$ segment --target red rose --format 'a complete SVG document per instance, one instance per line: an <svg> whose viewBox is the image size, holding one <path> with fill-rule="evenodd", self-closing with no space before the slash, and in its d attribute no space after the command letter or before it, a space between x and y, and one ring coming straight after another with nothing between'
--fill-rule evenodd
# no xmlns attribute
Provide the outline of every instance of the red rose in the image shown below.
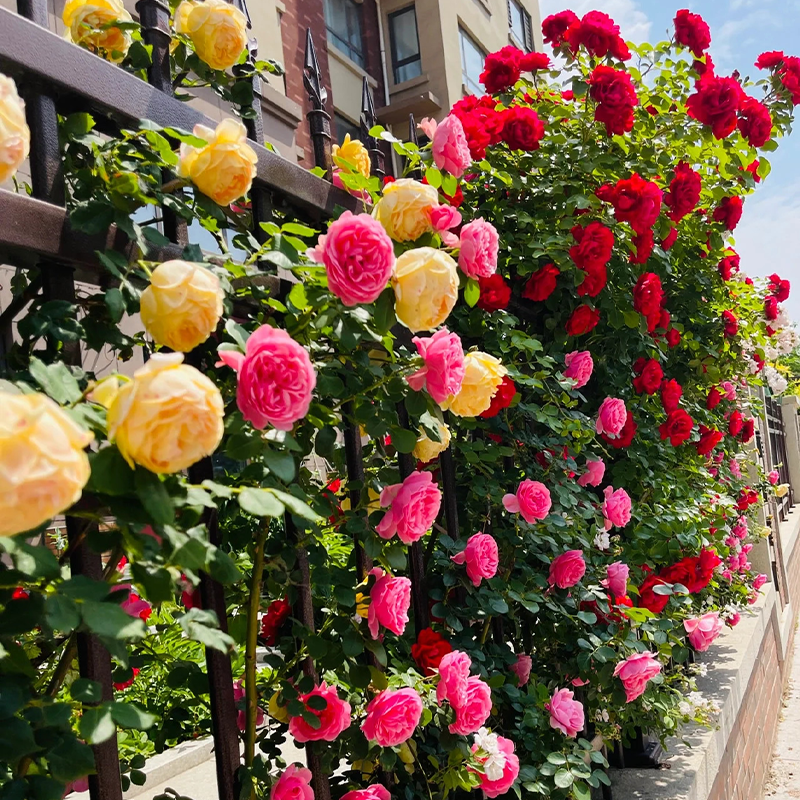
<svg viewBox="0 0 800 800"><path fill-rule="evenodd" d="M450 205L456 208L460 207L463 202L463 192L460 183L457 183L454 195L445 194L440 186L438 192L441 198L443 198ZM421 183L428 185L427 179L424 175L421 179Z"/></svg>
<svg viewBox="0 0 800 800"><path fill-rule="evenodd" d="M598 324L600 317L600 311L592 308L587 305L579 305L573 312L567 321L565 327L567 334L571 336L578 336L589 332Z"/></svg>
<svg viewBox="0 0 800 800"><path fill-rule="evenodd" d="M579 19L575 13L570 10L567 10L551 15L545 18L542 23L542 29L544 42L552 45L554 48L565 43L565 33L574 23L579 23Z"/></svg>
<svg viewBox="0 0 800 800"><path fill-rule="evenodd" d="M681 584L691 591L690 586L694 584L696 580L696 559L691 557L682 559L674 564L659 571L659 576L668 583L673 584Z"/></svg>
<svg viewBox="0 0 800 800"><path fill-rule="evenodd" d="M632 411L628 410L626 421L620 433L616 439L609 438L604 432L601 437L606 444L618 449L630 446L635 435L638 427L633 417Z"/></svg>
<svg viewBox="0 0 800 800"><path fill-rule="evenodd" d="M800 58L792 56L783 58L783 64L778 71L779 76L783 86L790 94L793 105L800 105Z"/></svg>
<svg viewBox="0 0 800 800"><path fill-rule="evenodd" d="M741 511L745 511L752 505L758 502L759 496L757 492L748 486L741 490L737 503L737 508Z"/></svg>
<svg viewBox="0 0 800 800"><path fill-rule="evenodd" d="M655 324L660 320L661 307L664 301L664 295L660 279L655 273L645 273L639 277L633 289L633 309L647 317L659 316Z"/></svg>
<svg viewBox="0 0 800 800"><path fill-rule="evenodd" d="M438 668L442 658L453 649L449 642L431 628L426 628L420 631L417 642L412 645L411 650L412 656L424 676L431 677Z"/></svg>
<svg viewBox="0 0 800 800"><path fill-rule="evenodd" d="M478 80L484 85L487 93L497 93L502 92L513 86L520 79L520 62L524 54L517 48L511 45L507 45L500 50L487 56L484 65L484 69Z"/></svg>
<svg viewBox="0 0 800 800"><path fill-rule="evenodd" d="M136 678L140 671L140 669L135 667L131 668L132 675L128 680L120 682L114 682L113 685L114 689L120 691L130 687L134 682Z"/></svg>
<svg viewBox="0 0 800 800"><path fill-rule="evenodd" d="M738 127L742 135L752 147L761 147L770 139L772 128L772 117L766 105L753 98L745 96L740 103Z"/></svg>
<svg viewBox="0 0 800 800"><path fill-rule="evenodd" d="M669 439L671 446L676 447L689 439L694 426L694 422L690 415L683 409L677 408L669 413L666 421L659 426L660 438L663 440Z"/></svg>
<svg viewBox="0 0 800 800"><path fill-rule="evenodd" d="M692 67L697 74L698 76L709 75L714 75L714 64L710 53L706 53L704 60L694 59Z"/></svg>
<svg viewBox="0 0 800 800"><path fill-rule="evenodd" d="M664 410L669 413L677 409L682 395L682 388L678 382L674 379L670 379L662 384L661 389L661 399Z"/></svg>
<svg viewBox="0 0 800 800"><path fill-rule="evenodd" d="M576 52L582 44L592 56L603 58L609 54L620 60L627 60L630 56L630 52L627 46L620 36L620 29L608 15L599 11L588 11L580 21L572 24L566 32L565 38L572 51Z"/></svg>
<svg viewBox="0 0 800 800"><path fill-rule="evenodd" d="M780 278L778 274L773 274L768 276L769 284L769 289L777 301L780 302L787 300L790 294L790 281Z"/></svg>
<svg viewBox="0 0 800 800"><path fill-rule="evenodd" d="M661 248L665 251L669 251L675 243L677 239L678 234L677 227L671 227L669 232L666 237L662 240L661 244Z"/></svg>
<svg viewBox="0 0 800 800"><path fill-rule="evenodd" d="M779 311L777 298L773 296L766 296L764 304L764 313L767 320L772 321L778 318Z"/></svg>
<svg viewBox="0 0 800 800"><path fill-rule="evenodd" d="M680 332L675 328L670 328L667 332L665 338L669 347L672 348L676 347L680 342L682 337Z"/></svg>
<svg viewBox="0 0 800 800"><path fill-rule="evenodd" d="M769 69L779 65L784 59L784 53L781 51L769 51L760 54L754 65L759 69Z"/></svg>
<svg viewBox="0 0 800 800"><path fill-rule="evenodd" d="M744 420L743 426L739 438L744 443L751 441L754 435L754 418L749 418Z"/></svg>
<svg viewBox="0 0 800 800"><path fill-rule="evenodd" d="M733 274L738 272L740 268L740 257L734 250L732 254L725 257L719 262L718 267L721 278L726 281L730 280Z"/></svg>
<svg viewBox="0 0 800 800"><path fill-rule="evenodd" d="M675 42L691 50L696 57L700 58L711 44L711 37L709 27L700 15L692 13L687 8L678 11L674 19L675 31Z"/></svg>
<svg viewBox="0 0 800 800"><path fill-rule="evenodd" d="M708 456L722 439L724 435L722 432L700 425L700 439L696 444L696 448L699 455L704 456Z"/></svg>
<svg viewBox="0 0 800 800"><path fill-rule="evenodd" d="M513 106L507 110L503 116L502 138L511 150L533 151L539 149L539 142L543 138L545 131L544 123L540 120L536 111L524 106Z"/></svg>
<svg viewBox="0 0 800 800"><path fill-rule="evenodd" d="M724 326L724 332L727 337L734 337L738 332L738 318L729 310L725 310L722 315L722 318Z"/></svg>
<svg viewBox="0 0 800 800"><path fill-rule="evenodd" d="M471 154L476 161L485 158L486 146L499 143L503 122L502 115L496 111L497 102L490 96L485 94L480 98L470 95L454 103L451 113L455 114L461 121L466 135Z"/></svg>
<svg viewBox="0 0 800 800"><path fill-rule="evenodd" d="M652 254L654 246L654 242L652 230L648 230L643 233L633 235L632 243L636 249L636 253L631 253L629 259L630 263L635 264L645 264Z"/></svg>
<svg viewBox="0 0 800 800"><path fill-rule="evenodd" d="M552 264L548 264L533 273L527 281L522 293L522 297L534 301L542 301L547 299L556 288L557 278L560 273L557 267Z"/></svg>
<svg viewBox="0 0 800 800"><path fill-rule="evenodd" d="M680 162L675 169L675 174L670 184L669 189L664 198L664 203L671 209L669 216L673 221L678 222L695 209L700 198L702 183L700 174L692 169L686 162Z"/></svg>
<svg viewBox="0 0 800 800"><path fill-rule="evenodd" d="M658 391L664 376L662 368L656 359L638 359L634 366L634 370L638 376L633 381L633 385L636 392L640 394L644 393L651 395Z"/></svg>
<svg viewBox="0 0 800 800"><path fill-rule="evenodd" d="M593 271L605 266L611 257L614 241L614 236L612 231L600 222L592 221L585 228L579 225L572 227L571 233L576 242L569 250L569 254L576 266L585 271Z"/></svg>
<svg viewBox="0 0 800 800"><path fill-rule="evenodd" d="M755 159L746 167L745 171L751 174L755 183L760 183L762 179L760 175L758 174L758 170L760 163L759 159Z"/></svg>
<svg viewBox="0 0 800 800"><path fill-rule="evenodd" d="M655 614L660 614L666 606L669 600L669 594L657 594L654 590L655 586L665 585L665 581L654 574L649 574L639 589L639 606L647 609Z"/></svg>
<svg viewBox="0 0 800 800"><path fill-rule="evenodd" d="M477 305L480 309L490 313L507 307L511 296L511 289L504 279L498 272L486 278L479 276L478 281L480 290L480 294Z"/></svg>
<svg viewBox="0 0 800 800"><path fill-rule="evenodd" d="M598 103L594 117L595 121L605 123L607 135L621 135L631 130L634 122L633 108L638 104L638 98L629 74L623 70L617 70L606 65L598 65L593 71L588 81L590 88L590 97Z"/></svg>
<svg viewBox="0 0 800 800"><path fill-rule="evenodd" d="M596 297L606 285L607 281L607 273L605 265L593 268L585 271L585 277L581 284L577 287L577 294L580 296L587 296Z"/></svg>
<svg viewBox="0 0 800 800"><path fill-rule="evenodd" d="M721 139L726 137L735 129L737 122L737 112L742 91L740 85L737 80L731 77L720 77L706 73L696 82L696 92L687 99L687 106L689 115L703 124L711 127L714 138Z"/></svg>
<svg viewBox="0 0 800 800"><path fill-rule="evenodd" d="M522 72L534 72L541 69L548 69L550 66L550 58L545 53L531 52L523 55L520 61L520 68Z"/></svg>
<svg viewBox="0 0 800 800"><path fill-rule="evenodd" d="M721 401L723 396L720 390L714 385L708 392L706 403L706 407L708 410L712 410L718 406Z"/></svg>
<svg viewBox="0 0 800 800"><path fill-rule="evenodd" d="M496 416L502 410L509 407L516 394L516 388L514 383L508 376L504 376L495 394L492 398L489 408L478 415L482 418L490 418Z"/></svg>
<svg viewBox="0 0 800 800"><path fill-rule="evenodd" d="M266 646L273 646L276 644L279 632L284 623L291 613L291 606L287 598L282 598L271 602L261 622L261 638Z"/></svg>
<svg viewBox="0 0 800 800"><path fill-rule="evenodd" d="M596 195L602 200L611 203L614 207L615 215L618 221L630 223L631 227L638 233L643 233L652 227L658 217L661 207L663 192L656 184L641 177L637 173L633 173L630 178L619 180L615 186L606 185L596 190Z"/></svg>
<svg viewBox="0 0 800 800"><path fill-rule="evenodd" d="M731 414L728 421L728 433L732 436L738 436L743 427L744 421L742 413L738 410L734 410Z"/></svg>

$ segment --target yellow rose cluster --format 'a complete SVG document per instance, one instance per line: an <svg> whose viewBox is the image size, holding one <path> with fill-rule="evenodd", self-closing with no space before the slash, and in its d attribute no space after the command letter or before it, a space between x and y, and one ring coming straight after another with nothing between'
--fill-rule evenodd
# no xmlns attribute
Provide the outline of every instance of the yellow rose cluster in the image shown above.
<svg viewBox="0 0 800 800"><path fill-rule="evenodd" d="M383 195L374 208L372 216L381 223L391 238L398 242L414 241L426 233L432 231L430 213L438 204L438 194L435 188L411 179L400 179L386 185L383 190Z"/></svg>
<svg viewBox="0 0 800 800"><path fill-rule="evenodd" d="M454 307L458 297L459 280L455 261L444 251L429 247L423 247L407 251L397 258L391 281L394 290L396 303L395 310L397 318L413 332L433 330L444 322Z"/></svg>
<svg viewBox="0 0 800 800"><path fill-rule="evenodd" d="M30 144L30 132L26 121L24 105L18 94L14 80L0 73L0 185L12 178L20 166L28 156Z"/></svg>
<svg viewBox="0 0 800 800"><path fill-rule="evenodd" d="M90 474L89 460L84 451L94 436L80 427L54 401L42 394L14 394L0 391L0 406L4 412L0 416L0 536L10 536L35 529L78 501Z"/></svg>
<svg viewBox="0 0 800 800"><path fill-rule="evenodd" d="M183 355L179 353L155 354L128 382L118 388L108 381L98 387L93 399L108 405L107 419L109 440L115 442L120 452L130 465L138 464L155 473L164 474L179 472L214 452L222 437L224 404L218 388L204 375L193 367L183 364Z"/></svg>
<svg viewBox="0 0 800 800"><path fill-rule="evenodd" d="M246 17L236 6L223 0L185 0L177 8L175 14L175 31L189 37L199 58L214 70L227 70L238 62L247 45Z"/></svg>
<svg viewBox="0 0 800 800"><path fill-rule="evenodd" d="M131 22L132 18L123 5L122 0L67 0L62 16L66 31L65 35L73 42L115 63L121 62L127 53L131 43L131 38L128 32L112 24L116 22Z"/></svg>
<svg viewBox="0 0 800 800"><path fill-rule="evenodd" d="M488 409L494 396L498 389L507 371L498 358L483 352L478 351L465 354L465 374L461 389L457 395L445 405L453 414L463 417L472 417L477 416Z"/></svg>
<svg viewBox="0 0 800 800"><path fill-rule="evenodd" d="M451 434L448 426L436 420L436 426L439 432L440 442L432 440L422 429L412 452L416 459L424 463L432 461L440 455L449 445L451 438Z"/></svg>
<svg viewBox="0 0 800 800"><path fill-rule="evenodd" d="M368 152L365 146L357 139L351 140L350 135L346 134L341 146L337 145L333 145L332 152L332 158L334 162L339 168L349 172L354 171L369 179L371 173L371 160Z"/></svg>
<svg viewBox="0 0 800 800"><path fill-rule="evenodd" d="M246 129L241 122L231 119L226 119L219 123L215 131L203 125L196 125L193 131L194 135L206 141L206 146L196 147L186 144L181 144L178 172L179 176L189 178L198 189L221 206L227 206L243 196L249 191L256 173L257 155L247 143Z"/></svg>
<svg viewBox="0 0 800 800"><path fill-rule="evenodd" d="M141 318L145 329L155 342L178 352L188 352L206 340L215 331L223 310L223 292L217 277L202 266L179 260L172 260L160 264L151 274L151 284L142 293L140 303Z"/></svg>

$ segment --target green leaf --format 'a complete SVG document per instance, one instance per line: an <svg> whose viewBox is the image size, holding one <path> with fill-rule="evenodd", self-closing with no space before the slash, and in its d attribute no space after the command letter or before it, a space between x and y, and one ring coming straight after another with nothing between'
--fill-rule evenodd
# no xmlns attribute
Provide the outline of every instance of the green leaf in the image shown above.
<svg viewBox="0 0 800 800"><path fill-rule="evenodd" d="M82 618L87 627L95 634L113 639L142 639L146 634L146 627L144 622L137 617L133 617L126 613L120 606L113 602L106 602L84 601L81 606Z"/></svg>
<svg viewBox="0 0 800 800"><path fill-rule="evenodd" d="M147 601L156 604L172 600L174 596L171 576L168 570L163 567L152 568L139 563L132 563L131 568L131 573L135 582L143 587Z"/></svg>
<svg viewBox="0 0 800 800"><path fill-rule="evenodd" d="M635 329L638 328L640 320L640 316L638 312L630 310L624 312L623 315L624 321L626 326L631 329Z"/></svg>
<svg viewBox="0 0 800 800"><path fill-rule="evenodd" d="M13 717L4 721L0 727L0 751L4 762L13 764L24 756L34 753L41 749L37 744L34 738L33 732L29 723L17 717Z"/></svg>
<svg viewBox="0 0 800 800"><path fill-rule="evenodd" d="M82 703L99 703L102 699L102 687L100 683L84 678L78 678L70 685L70 694L73 699Z"/></svg>
<svg viewBox="0 0 800 800"><path fill-rule="evenodd" d="M290 512L300 517L313 522L320 520L319 516L308 504L291 494L274 488L273 493L285 506Z"/></svg>
<svg viewBox="0 0 800 800"><path fill-rule="evenodd" d="M284 512L284 506L277 498L274 493L266 489L254 488L245 488L238 496L238 501L241 508L246 512L259 517L280 517Z"/></svg>
<svg viewBox="0 0 800 800"><path fill-rule="evenodd" d="M141 730L146 730L153 726L157 719L156 716L147 712L136 704L123 702L115 702L110 705L111 715L114 720L119 727Z"/></svg>
<svg viewBox="0 0 800 800"><path fill-rule="evenodd" d="M406 454L411 453L416 445L417 437L417 433L401 428L392 428L391 436L393 444L398 452Z"/></svg>
<svg viewBox="0 0 800 800"><path fill-rule="evenodd" d="M589 625L594 625L597 621L597 616L592 612L582 611L577 612L577 617L583 622Z"/></svg>
<svg viewBox="0 0 800 800"><path fill-rule="evenodd" d="M132 494L135 490L135 473L127 463L116 446L109 446L89 455L91 470L91 475L86 488L88 492L117 496Z"/></svg>
<svg viewBox="0 0 800 800"><path fill-rule="evenodd" d="M365 643L365 647L374 654L377 661L382 667L386 667L388 662L387 659L387 654L383 644L380 641L369 639Z"/></svg>
<svg viewBox="0 0 800 800"><path fill-rule="evenodd" d="M126 307L125 301L121 291L117 287L113 287L105 291L104 300L109 312L110 317L115 324L120 322L124 314ZM146 229L148 232L150 229Z"/></svg>
<svg viewBox="0 0 800 800"><path fill-rule="evenodd" d="M577 800L591 800L591 791L590 787L583 783L579 783L575 782L573 786L572 791L576 799Z"/></svg>
<svg viewBox="0 0 800 800"><path fill-rule="evenodd" d="M557 766L562 765L567 763L567 759L562 753L558 752L553 752L547 755L547 760L548 762Z"/></svg>
<svg viewBox="0 0 800 800"><path fill-rule="evenodd" d="M142 467L137 466L134 478L136 493L145 509L156 524L161 525L171 524L174 520L175 509L166 487L159 476Z"/></svg>
<svg viewBox="0 0 800 800"><path fill-rule="evenodd" d="M283 232L306 238L316 235L319 232L314 229L299 223L290 222L282 225L281 229Z"/></svg>
<svg viewBox="0 0 800 800"><path fill-rule="evenodd" d="M60 404L66 404L78 401L82 394L77 381L72 374L66 364L60 361L46 365L36 357L31 357L29 365L29 371L33 379L39 384L46 394Z"/></svg>
<svg viewBox="0 0 800 800"><path fill-rule="evenodd" d="M442 175L438 168L432 166L427 168L425 175L428 184L438 190L442 184Z"/></svg>
<svg viewBox="0 0 800 800"><path fill-rule="evenodd" d="M574 783L574 777L567 769L562 769L555 772L554 779L555 785L560 788L568 788Z"/></svg>
<svg viewBox="0 0 800 800"><path fill-rule="evenodd" d="M271 473L285 483L289 483L294 479L296 472L296 466L294 457L289 453L271 450L264 451L263 457Z"/></svg>
<svg viewBox="0 0 800 800"><path fill-rule="evenodd" d="M58 561L52 551L44 546L35 546L28 543L21 537L8 537L0 539L0 550L4 550L11 558L16 569L31 578L53 579L59 576L61 571Z"/></svg>
<svg viewBox="0 0 800 800"><path fill-rule="evenodd" d="M90 746L78 740L73 733L62 738L55 747L48 749L47 755L48 765L54 777L61 781L71 781L95 771L95 765L94 754Z"/></svg>
<svg viewBox="0 0 800 800"><path fill-rule="evenodd" d="M219 630L219 622L213 611L194 608L178 618L178 622L188 638L199 642L207 647L218 650L227 654L235 645L234 640L227 634Z"/></svg>
<svg viewBox="0 0 800 800"><path fill-rule="evenodd" d="M220 583L227 585L235 583L242 579L242 574L236 566L232 558L225 552L218 548L214 547L211 551L208 561L208 571L212 578Z"/></svg>
<svg viewBox="0 0 800 800"><path fill-rule="evenodd" d="M480 298L480 290L478 282L474 278L469 278L464 289L464 299L468 306L474 307Z"/></svg>
<svg viewBox="0 0 800 800"><path fill-rule="evenodd" d="M308 308L309 304L304 285L301 283L295 283L289 293L287 300L299 311L303 311Z"/></svg>
<svg viewBox="0 0 800 800"><path fill-rule="evenodd" d="M387 333L396 323L396 317L394 303L395 296L393 290L389 288L383 291L375 303L374 322L379 333Z"/></svg>
<svg viewBox="0 0 800 800"><path fill-rule="evenodd" d="M95 120L90 114L82 112L77 112L69 115L64 120L62 129L65 135L69 138L74 138L86 135L94 128Z"/></svg>
<svg viewBox="0 0 800 800"><path fill-rule="evenodd" d="M58 594L47 595L45 606L45 614L48 625L55 630L66 633L70 633L80 625L81 616L77 606L73 600L68 597Z"/></svg>
<svg viewBox="0 0 800 800"><path fill-rule="evenodd" d="M326 426L318 431L315 440L315 450L321 457L331 460L334 455L336 439L336 429L332 426Z"/></svg>
<svg viewBox="0 0 800 800"><path fill-rule="evenodd" d="M105 704L95 707L89 707L85 708L79 720L78 728L81 738L89 744L99 744L111 738L116 733L116 729L109 705Z"/></svg>
<svg viewBox="0 0 800 800"><path fill-rule="evenodd" d="M239 346L243 353L246 349L246 344L249 337L248 331L232 319L228 319L225 325L225 330L234 340Z"/></svg>

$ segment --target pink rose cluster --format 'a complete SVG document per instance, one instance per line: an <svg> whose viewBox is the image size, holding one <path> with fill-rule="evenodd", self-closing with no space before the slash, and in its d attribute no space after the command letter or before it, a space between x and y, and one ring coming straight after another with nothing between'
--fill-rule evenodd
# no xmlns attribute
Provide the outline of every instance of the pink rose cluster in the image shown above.
<svg viewBox="0 0 800 800"><path fill-rule="evenodd" d="M603 480L605 472L605 462L601 459L596 460L587 460L586 465L586 472L578 478L577 482L581 487L592 486L597 487Z"/></svg>
<svg viewBox="0 0 800 800"><path fill-rule="evenodd" d="M578 701L574 700L574 693L567 689L557 689L545 707L550 714L550 724L552 728L560 730L568 737L575 738L585 725L585 719L583 705Z"/></svg>
<svg viewBox="0 0 800 800"><path fill-rule="evenodd" d="M381 491L380 502L381 506L390 508L375 529L383 539L389 539L396 534L404 544L409 545L419 540L430 529L439 513L442 495L430 472L415 471L401 483L387 486Z"/></svg>
<svg viewBox="0 0 800 800"><path fill-rule="evenodd" d="M626 702L630 703L644 693L648 682L661 672L661 665L649 650L641 653L635 653L617 664L613 675L619 677L623 684L626 694Z"/></svg>
<svg viewBox="0 0 800 800"><path fill-rule="evenodd" d="M423 707L422 700L413 688L406 687L395 690L387 689L382 691L371 700L366 709L367 715L361 729L367 739L375 742L382 747L393 747L407 741L413 734L421 718Z"/></svg>
<svg viewBox="0 0 800 800"><path fill-rule="evenodd" d="M467 575L475 587L480 586L482 579L490 579L496 575L499 562L499 555L497 542L490 534L476 533L468 539L466 547L462 552L450 557L455 564L466 564Z"/></svg>
<svg viewBox="0 0 800 800"><path fill-rule="evenodd" d="M320 235L316 248L307 252L310 258L325 265L329 288L347 306L372 303L376 300L388 283L396 260L392 241L379 221L366 214L355 215L346 210L329 228L327 234Z"/></svg>
<svg viewBox="0 0 800 800"><path fill-rule="evenodd" d="M524 686L529 682L532 669L532 657L526 654L518 654L517 660L509 669L516 675L518 680L517 685L520 688Z"/></svg>
<svg viewBox="0 0 800 800"><path fill-rule="evenodd" d="M434 401L441 405L460 391L465 373L464 351L459 336L443 328L426 338L414 337L412 340L424 362L423 367L407 377L408 384L415 392L425 389Z"/></svg>
<svg viewBox="0 0 800 800"><path fill-rule="evenodd" d="M310 770L292 763L286 768L273 786L270 793L270 800L314 800L314 793L311 786L312 774Z"/></svg>
<svg viewBox="0 0 800 800"><path fill-rule="evenodd" d="M478 731L487 720L491 712L492 704L490 687L479 676L470 676L471 660L467 654L455 649L442 657L438 668L440 677L437 686L437 701L439 705L447 701L456 712L455 722L449 725L449 732L460 735L467 735Z"/></svg>
<svg viewBox="0 0 800 800"><path fill-rule="evenodd" d="M600 407L596 424L596 432L599 434L604 434L610 439L614 439L618 438L627 421L628 413L623 400L616 398L607 397L603 402Z"/></svg>
<svg viewBox="0 0 800 800"><path fill-rule="evenodd" d="M497 739L499 752L504 758L503 771L501 777L494 779L489 777L485 770L478 773L481 788L485 798L494 798L506 794L511 788L519 775L520 767L518 756L514 753L514 742L504 737L498 735ZM476 759L481 763L488 760L489 756ZM476 752L479 748L478 744L474 744L471 751Z"/></svg>
<svg viewBox="0 0 800 800"><path fill-rule="evenodd" d="M612 526L619 527L624 527L630 522L632 505L630 497L624 489L620 489L614 490L613 487L606 487L604 491L604 501L601 506L602 511L605 518L605 529L609 531Z"/></svg>
<svg viewBox="0 0 800 800"><path fill-rule="evenodd" d="M278 430L289 431L295 422L307 414L313 391L316 385L316 373L306 350L291 338L287 332L264 324L248 337L244 354L233 350L219 350L220 362L234 369L238 374L237 395L237 404L245 419L250 422L259 430L270 424Z"/></svg>
<svg viewBox="0 0 800 800"><path fill-rule="evenodd" d="M411 580L405 577L393 577L380 568L375 566L369 573L377 578L370 592L370 599L368 615L368 625L372 639L377 639L380 625L398 635L402 635L408 622L408 613L411 597Z"/></svg>
<svg viewBox="0 0 800 800"><path fill-rule="evenodd" d="M317 741L322 740L332 742L351 725L351 707L348 702L338 697L338 692L336 686L329 686L324 682L320 685L315 687L308 693L299 697L299 701L304 705L306 712L315 716L320 724L316 728L309 724L303 716L292 716L289 722L289 733L298 742ZM326 703L326 707L319 711L309 705L309 700L313 697L322 698Z"/></svg>
<svg viewBox="0 0 800 800"><path fill-rule="evenodd" d="M545 519L548 515L552 504L550 492L546 486L540 482L526 479L519 484L516 494L505 494L502 501L506 510L512 513L519 513L528 523L533 524L537 521Z"/></svg>
<svg viewBox="0 0 800 800"><path fill-rule="evenodd" d="M627 596L627 587L630 569L628 565L622 562L614 562L607 567L606 575L606 579L601 582L603 586L609 589L617 599Z"/></svg>
<svg viewBox="0 0 800 800"><path fill-rule="evenodd" d="M572 379L576 382L574 388L577 389L584 387L590 379L593 371L593 360L590 351L574 351L565 355L565 365L564 376Z"/></svg>
<svg viewBox="0 0 800 800"><path fill-rule="evenodd" d="M461 121L455 114L450 114L436 127L432 137L432 153L434 162L440 170L445 170L457 178L461 178L467 168L471 165L472 161L467 138Z"/></svg>
<svg viewBox="0 0 800 800"><path fill-rule="evenodd" d="M718 612L710 612L704 615L684 620L684 627L686 631L688 640L694 649L699 652L706 651L722 630L723 622L720 617Z"/></svg>
<svg viewBox="0 0 800 800"><path fill-rule="evenodd" d="M569 588L577 584L583 577L586 571L586 566L582 550L575 549L567 551L553 559L550 566L548 581L550 585L562 589Z"/></svg>
<svg viewBox="0 0 800 800"><path fill-rule="evenodd" d="M382 784L373 784L364 789L353 790L344 794L340 800L390 800L391 795L388 790Z"/></svg>
<svg viewBox="0 0 800 800"><path fill-rule="evenodd" d="M499 248L499 234L492 224L480 217L465 225L461 228L458 264L463 273L472 278L487 278L496 273L497 268Z"/></svg>

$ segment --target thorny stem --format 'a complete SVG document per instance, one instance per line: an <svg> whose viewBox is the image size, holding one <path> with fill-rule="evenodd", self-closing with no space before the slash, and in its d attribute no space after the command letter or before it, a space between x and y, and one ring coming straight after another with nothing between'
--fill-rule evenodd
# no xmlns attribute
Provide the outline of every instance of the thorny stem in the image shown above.
<svg viewBox="0 0 800 800"><path fill-rule="evenodd" d="M255 547L254 559L251 578L247 625L245 664L246 725L245 736L245 765L249 767L253 764L255 756L256 725L258 708L257 702L256 669L258 626L264 564L264 554L267 531L266 526L259 531Z"/></svg>

